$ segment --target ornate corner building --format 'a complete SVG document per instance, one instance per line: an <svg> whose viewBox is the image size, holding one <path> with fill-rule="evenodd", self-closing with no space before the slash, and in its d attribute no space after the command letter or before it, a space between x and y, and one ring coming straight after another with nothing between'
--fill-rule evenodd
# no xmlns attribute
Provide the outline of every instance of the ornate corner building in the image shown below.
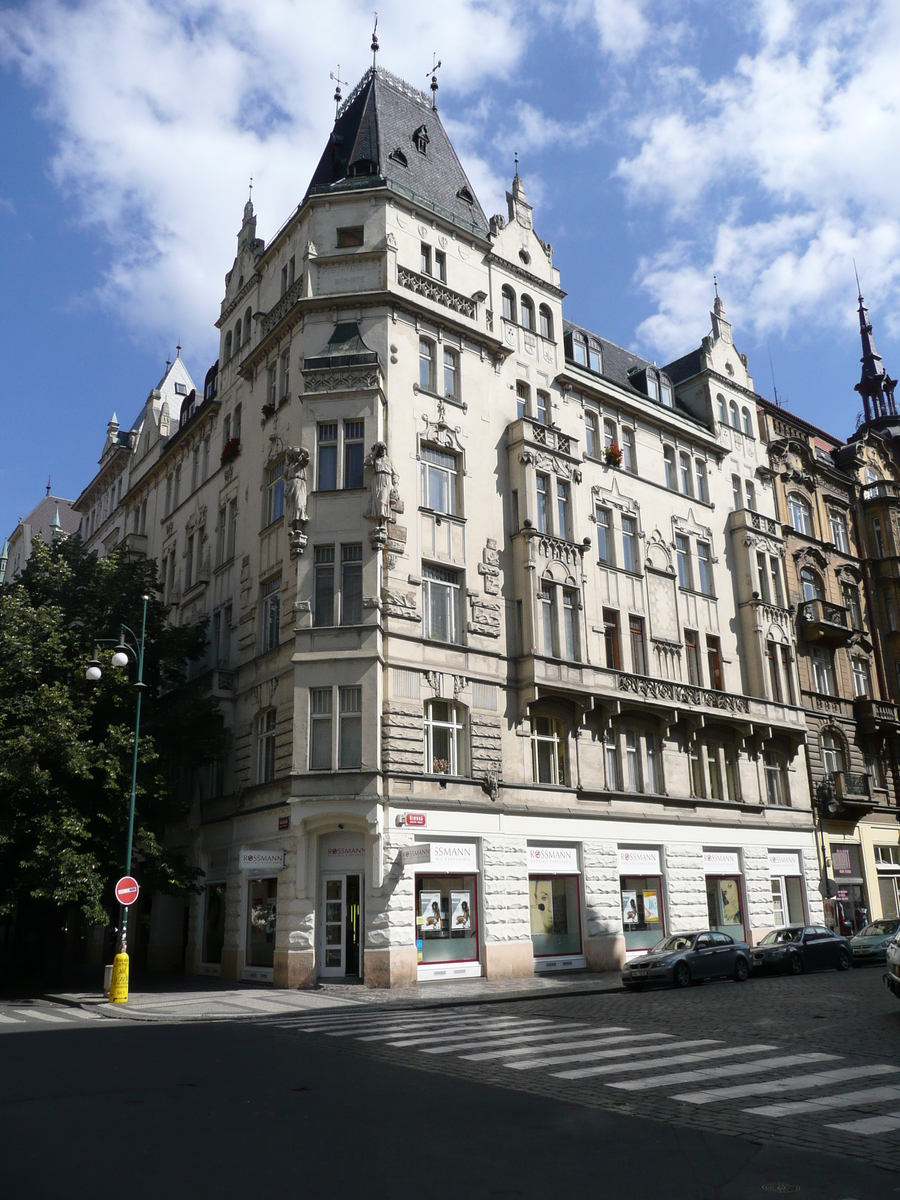
<svg viewBox="0 0 900 1200"><path fill-rule="evenodd" d="M825 820L830 859L865 826L897 846L892 747L898 674L885 686L878 664L895 642L867 630L871 607L895 587L895 466L886 429L861 429L852 461L880 461L877 493L856 482L843 447L760 400L717 296L710 331L696 351L661 369L563 317L564 294L550 245L538 238L522 178L512 180L505 215L485 216L430 99L380 68L368 71L343 104L304 199L267 244L256 236L256 214L248 201L219 316L220 354L200 395L177 358L127 435L111 427L100 471L78 501L84 536L103 554L122 541L155 559L173 623L210 618L210 649L200 680L217 694L232 738L226 759L195 780L190 818L170 833L203 871L202 893L188 902L187 970L290 987L350 976L380 987L437 979L615 967L671 931L708 926L754 941L784 921L822 921L821 853L809 788L830 772L842 809ZM158 897L151 918L152 962L180 962L185 901ZM853 549L876 507L885 543L861 564ZM834 652L834 694L820 690L810 673L822 647ZM788 513L798 491L817 522L801 535ZM845 518L846 545L834 542L831 509ZM822 594L803 594L807 570L817 571ZM822 757L829 728L844 759ZM869 668L866 693L852 691L862 662ZM860 616L848 613L852 584Z"/></svg>

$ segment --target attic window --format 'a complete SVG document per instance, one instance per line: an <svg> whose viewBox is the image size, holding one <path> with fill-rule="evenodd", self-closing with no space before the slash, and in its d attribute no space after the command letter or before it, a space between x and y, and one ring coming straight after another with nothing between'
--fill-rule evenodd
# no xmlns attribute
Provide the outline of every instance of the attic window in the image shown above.
<svg viewBox="0 0 900 1200"><path fill-rule="evenodd" d="M467 186L462 186L456 194L458 198L467 204L474 206L474 197L470 190Z"/></svg>
<svg viewBox="0 0 900 1200"><path fill-rule="evenodd" d="M174 386L175 393L182 396L187 395L187 389L185 384L176 382Z"/></svg>
<svg viewBox="0 0 900 1200"><path fill-rule="evenodd" d="M415 147L418 152L424 156L427 152L427 147L430 140L428 136L426 126L423 124L414 131L412 138Z"/></svg>
<svg viewBox="0 0 900 1200"><path fill-rule="evenodd" d="M354 177L363 176L370 176L378 174L378 164L373 160L360 158L350 164L348 171L348 176Z"/></svg>
<svg viewBox="0 0 900 1200"><path fill-rule="evenodd" d="M407 157L399 147L390 152L389 159L406 168L408 167Z"/></svg>
<svg viewBox="0 0 900 1200"><path fill-rule="evenodd" d="M337 229L337 247L341 248L361 246L364 244L364 227L346 227Z"/></svg>

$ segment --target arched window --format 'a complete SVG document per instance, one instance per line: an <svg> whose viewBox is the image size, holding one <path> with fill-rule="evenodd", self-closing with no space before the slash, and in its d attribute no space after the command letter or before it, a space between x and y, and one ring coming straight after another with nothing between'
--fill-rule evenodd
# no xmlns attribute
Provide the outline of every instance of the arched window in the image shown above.
<svg viewBox="0 0 900 1200"><path fill-rule="evenodd" d="M539 309L540 329L541 336L549 340L553 340L553 320L551 311L546 304L542 304Z"/></svg>
<svg viewBox="0 0 900 1200"><path fill-rule="evenodd" d="M637 474L636 445L634 431L628 428L623 428L622 437L623 465L626 471L633 474Z"/></svg>
<svg viewBox="0 0 900 1200"><path fill-rule="evenodd" d="M230 331L225 334L224 349L224 362L230 360L232 353L232 334Z"/></svg>
<svg viewBox="0 0 900 1200"><path fill-rule="evenodd" d="M588 365L590 370L599 374L602 369L602 361L600 344L593 340L589 340L588 345Z"/></svg>
<svg viewBox="0 0 900 1200"><path fill-rule="evenodd" d="M573 335L573 353L574 361L579 365L588 366L587 341L583 334L576 332Z"/></svg>
<svg viewBox="0 0 900 1200"><path fill-rule="evenodd" d="M824 730L821 735L821 749L824 769L828 777L833 777L836 772L843 772L845 768L845 763L842 742L838 735L830 730Z"/></svg>
<svg viewBox="0 0 900 1200"><path fill-rule="evenodd" d="M242 323L240 319L237 320L234 331L234 336L233 345L236 352L239 349L242 343L241 333L242 331Z"/></svg>
<svg viewBox="0 0 900 1200"><path fill-rule="evenodd" d="M820 576L813 570L807 567L802 569L800 573L801 590L804 601L820 600L824 599L824 594L822 582Z"/></svg>
<svg viewBox="0 0 900 1200"><path fill-rule="evenodd" d="M678 491L678 483L674 449L667 446L664 450L665 475L667 488L674 491Z"/></svg>
<svg viewBox="0 0 900 1200"><path fill-rule="evenodd" d="M532 721L532 735L533 769L535 782L557 786L565 786L567 779L566 733L564 724L556 718L543 716L533 716Z"/></svg>
<svg viewBox="0 0 900 1200"><path fill-rule="evenodd" d="M245 312L243 326L243 343L245 344L250 341L252 312L250 307L248 307Z"/></svg>
<svg viewBox="0 0 900 1200"><path fill-rule="evenodd" d="M721 424L728 425L728 417L727 406L725 398L722 394L717 394L718 419Z"/></svg>
<svg viewBox="0 0 900 1200"><path fill-rule="evenodd" d="M459 705L448 701L435 699L427 702L424 721L426 756L426 772L435 774L462 775L466 774L465 710Z"/></svg>
<svg viewBox="0 0 900 1200"><path fill-rule="evenodd" d="M792 493L788 498L789 521L793 529L797 532L812 537L812 516L810 503L798 493Z"/></svg>
<svg viewBox="0 0 900 1200"><path fill-rule="evenodd" d="M739 409L736 401L732 400L729 405L730 419L730 423L733 428L740 431Z"/></svg>
<svg viewBox="0 0 900 1200"><path fill-rule="evenodd" d="M517 321L517 307L515 294L511 287L505 285L502 289L502 313L503 317L511 321Z"/></svg>
<svg viewBox="0 0 900 1200"><path fill-rule="evenodd" d="M521 323L524 328L531 331L535 331L535 319L534 306L532 300L527 295L523 295L521 299Z"/></svg>
<svg viewBox="0 0 900 1200"><path fill-rule="evenodd" d="M753 436L751 415L748 408L744 407L742 410L742 422L744 434L751 437Z"/></svg>

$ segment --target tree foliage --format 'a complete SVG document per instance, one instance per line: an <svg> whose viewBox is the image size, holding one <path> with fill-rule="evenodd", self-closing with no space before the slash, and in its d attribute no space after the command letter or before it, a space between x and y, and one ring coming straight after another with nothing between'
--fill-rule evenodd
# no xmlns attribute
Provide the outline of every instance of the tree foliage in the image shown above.
<svg viewBox="0 0 900 1200"><path fill-rule="evenodd" d="M144 888L172 892L192 887L194 874L181 855L165 847L165 826L188 815L192 774L222 752L224 735L215 702L185 683L189 664L204 658L206 624L177 628L167 625L154 562L132 561L121 551L99 560L75 537L57 540L49 547L38 541L25 569L15 581L0 588L0 915L12 911L23 894L60 905L77 903L90 921L105 923L113 885L123 870L134 744L136 663L118 671L109 664L114 647L99 640L116 637L124 625L140 636L143 596L148 595L142 708L134 833L134 871ZM84 671L98 642L103 676L98 684L87 683Z"/></svg>

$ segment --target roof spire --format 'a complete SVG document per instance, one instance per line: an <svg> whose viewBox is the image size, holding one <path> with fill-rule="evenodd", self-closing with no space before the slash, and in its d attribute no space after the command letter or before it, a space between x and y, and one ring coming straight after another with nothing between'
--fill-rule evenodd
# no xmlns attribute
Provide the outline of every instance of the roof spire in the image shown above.
<svg viewBox="0 0 900 1200"><path fill-rule="evenodd" d="M715 298L718 299L717 277L714 273L713 279L714 283Z"/></svg>
<svg viewBox="0 0 900 1200"><path fill-rule="evenodd" d="M433 61L432 68L425 75L431 74L431 78L430 89L432 93L432 109L436 111L436 96L438 89L437 77L436 73L443 63L440 60L436 61L436 52L433 52Z"/></svg>
<svg viewBox="0 0 900 1200"><path fill-rule="evenodd" d="M49 496L51 491L51 479L48 475L48 481L46 487L46 496Z"/></svg>
<svg viewBox="0 0 900 1200"><path fill-rule="evenodd" d="M377 53L379 49L377 34L378 15L375 11L374 16L375 20L373 29L372 40L370 48L373 54L373 71L375 70L376 66Z"/></svg>
<svg viewBox="0 0 900 1200"><path fill-rule="evenodd" d="M330 79L336 83L334 96L335 108L335 120L337 120L342 99L342 86L349 86L348 82L340 80L340 64L337 65L337 74L330 72Z"/></svg>
<svg viewBox="0 0 900 1200"><path fill-rule="evenodd" d="M893 392L897 382L888 376L874 342L873 329L860 287L857 272L858 306L862 352L862 370L860 382L855 387L862 397L864 405L865 423L884 418L897 416Z"/></svg>
<svg viewBox="0 0 900 1200"><path fill-rule="evenodd" d="M180 343L180 338L176 348L176 362L180 357L182 347Z"/></svg>

